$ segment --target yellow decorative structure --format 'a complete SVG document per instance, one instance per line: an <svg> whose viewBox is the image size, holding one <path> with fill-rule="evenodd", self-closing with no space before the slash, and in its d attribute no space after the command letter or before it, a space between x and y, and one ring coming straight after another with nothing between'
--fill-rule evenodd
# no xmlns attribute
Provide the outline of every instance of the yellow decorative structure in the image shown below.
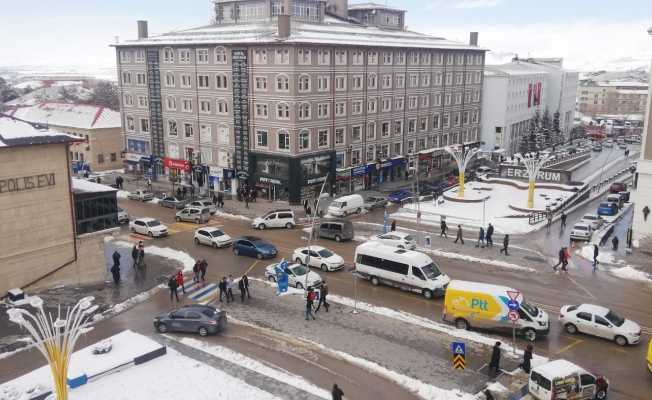
<svg viewBox="0 0 652 400"><path fill-rule="evenodd" d="M459 184L457 193L459 198L464 198L465 178L465 170L470 160L479 152L479 148L471 148L465 149L465 146L459 146L451 147L453 146L448 146L444 148L455 160L458 166L458 173L459 171L458 180Z"/></svg>
<svg viewBox="0 0 652 400"><path fill-rule="evenodd" d="M89 296L81 299L76 305L66 311L65 319L61 319L60 308L57 317L54 321L51 313L46 314L43 308L43 300L38 297L32 297L29 304L38 310L34 314L22 308L12 308L7 311L10 321L15 323L26 329L31 336L32 345L40 351L49 363L53 379L56 396L56 400L68 400L68 388L67 377L71 354L80 335L85 332L91 316L97 309L97 305L92 305L93 297Z"/></svg>
<svg viewBox="0 0 652 400"><path fill-rule="evenodd" d="M538 176L540 170L544 165L550 158L549 156L541 158L537 158L528 156L516 155L517 158L521 160L524 164L526 168L528 175L529 180L528 185L528 190L527 209L534 209L534 196L536 180Z"/></svg>

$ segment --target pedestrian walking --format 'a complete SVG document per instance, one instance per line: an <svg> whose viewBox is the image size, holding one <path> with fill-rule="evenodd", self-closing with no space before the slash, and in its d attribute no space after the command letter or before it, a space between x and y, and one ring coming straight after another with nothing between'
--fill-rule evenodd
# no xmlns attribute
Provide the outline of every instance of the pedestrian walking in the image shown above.
<svg viewBox="0 0 652 400"><path fill-rule="evenodd" d="M137 265L138 258L139 252L138 245L136 244L134 244L131 254L133 262L133 267L135 268Z"/></svg>
<svg viewBox="0 0 652 400"><path fill-rule="evenodd" d="M551 232L550 231L552 225L552 221L553 217L552 212L548 212L547 215L547 232Z"/></svg>
<svg viewBox="0 0 652 400"><path fill-rule="evenodd" d="M501 350L500 345L501 347L501 341L497 341L493 347L491 358L489 365L489 374L493 377L499 373L500 369Z"/></svg>
<svg viewBox="0 0 652 400"><path fill-rule="evenodd" d="M120 272L120 260L121 256L119 252L117 250L113 253L112 257L113 261L113 265L111 269L110 270L112 274L114 282L117 286L119 284L121 279Z"/></svg>
<svg viewBox="0 0 652 400"><path fill-rule="evenodd" d="M196 260L194 265L193 268L193 282L195 283L199 282L200 270L200 261L198 260Z"/></svg>
<svg viewBox="0 0 652 400"><path fill-rule="evenodd" d="M144 260L145 254L144 249L144 245L142 241L139 242L138 250L137 265L140 267L144 266Z"/></svg>
<svg viewBox="0 0 652 400"><path fill-rule="evenodd" d="M650 209L647 205L643 208L642 213L643 211L644 220L646 223L649 213L650 215Z"/></svg>
<svg viewBox="0 0 652 400"><path fill-rule="evenodd" d="M309 288L306 296L306 300L305 319L309 320L310 316L315 321L315 317L313 311L313 304L316 297L316 295L313 289L314 288Z"/></svg>
<svg viewBox="0 0 652 400"><path fill-rule="evenodd" d="M248 210L249 207L249 200L250 202L248 191L245 191L244 196L245 205Z"/></svg>
<svg viewBox="0 0 652 400"><path fill-rule="evenodd" d="M462 246L464 244L463 233L462 229L461 224L458 224L457 232L455 241L453 242L456 243L459 241L457 240L461 241Z"/></svg>
<svg viewBox="0 0 652 400"><path fill-rule="evenodd" d="M318 305L316 309L315 308L315 312L318 312L322 305L323 305L327 313L329 310L330 305L327 301L326 298L328 294L328 286L325 280L324 279L322 287L320 289L320 295Z"/></svg>
<svg viewBox="0 0 652 400"><path fill-rule="evenodd" d="M391 226L390 229L392 231L396 231L396 220L392 220Z"/></svg>
<svg viewBox="0 0 652 400"><path fill-rule="evenodd" d="M226 288L227 292L226 291L227 299L227 303L230 302L234 302L233 289L234 280L231 274L229 274L226 284Z"/></svg>
<svg viewBox="0 0 652 400"><path fill-rule="evenodd" d="M440 237L443 237L447 238L447 225L445 221L446 220L442 220L440 224L440 230L441 228Z"/></svg>
<svg viewBox="0 0 652 400"><path fill-rule="evenodd" d="M563 265L565 258L565 254L564 247L561 247L558 253L558 263L553 266L553 271L557 271L557 269L558 267Z"/></svg>
<svg viewBox="0 0 652 400"><path fill-rule="evenodd" d="M248 278L246 274L244 274L241 279L243 280L245 289L246 290L247 298L251 298L249 289L249 285Z"/></svg>
<svg viewBox="0 0 652 400"><path fill-rule="evenodd" d="M187 195L187 187L185 186L183 186L182 191L183 199L186 199Z"/></svg>
<svg viewBox="0 0 652 400"><path fill-rule="evenodd" d="M599 264L598 258L599 254L599 248L597 244L594 244L593 259L593 268L594 272L597 268L598 263Z"/></svg>
<svg viewBox="0 0 652 400"><path fill-rule="evenodd" d="M570 252L568 249L568 247L563 247L564 252L564 256L561 270L567 273L568 271L567 267L570 259Z"/></svg>
<svg viewBox="0 0 652 400"><path fill-rule="evenodd" d="M217 199L217 195L216 197L215 192L213 192L212 195L212 202L214 207L217 207L218 200Z"/></svg>
<svg viewBox="0 0 652 400"><path fill-rule="evenodd" d="M566 226L567 215L562 211L560 219L561 221L561 227L563 230Z"/></svg>
<svg viewBox="0 0 652 400"><path fill-rule="evenodd" d="M223 276L218 285L219 291L219 301L223 303L223 299L226 294L227 288L226 277ZM228 301L228 295L227 297L227 303Z"/></svg>
<svg viewBox="0 0 652 400"><path fill-rule="evenodd" d="M490 222L486 231L485 240L486 238L487 247L493 247L493 241L492 237L494 230L494 228L492 224Z"/></svg>
<svg viewBox="0 0 652 400"><path fill-rule="evenodd" d="M509 238L509 234L505 234L503 242L503 247L500 251L501 255L503 252L506 256L510 255L508 254Z"/></svg>
<svg viewBox="0 0 652 400"><path fill-rule="evenodd" d="M342 400L344 395L344 393L341 389L337 384L334 384L332 390L332 400Z"/></svg>
<svg viewBox="0 0 652 400"><path fill-rule="evenodd" d="M309 202L308 199L304 199L303 204L303 208L305 213L307 214L307 210Z"/></svg>
<svg viewBox="0 0 652 400"><path fill-rule="evenodd" d="M613 240L612 238L612 248L615 252L616 251L618 250L619 240L617 236L614 236Z"/></svg>
<svg viewBox="0 0 652 400"><path fill-rule="evenodd" d="M172 275L168 281L168 287L170 291L170 301L172 301L174 296L175 297L177 302L179 302L178 292L177 291L178 285L177 281L176 276Z"/></svg>
<svg viewBox="0 0 652 400"><path fill-rule="evenodd" d="M480 227L478 241L475 247L477 248L478 247L484 248L485 246L485 231L483 227Z"/></svg>
<svg viewBox="0 0 652 400"><path fill-rule="evenodd" d="M152 192L152 183L151 178L148 177L147 179L147 183L148 191Z"/></svg>
<svg viewBox="0 0 652 400"><path fill-rule="evenodd" d="M182 271L180 270L179 270L176 275L177 286L181 288L183 293L186 294L184 284L184 276Z"/></svg>
<svg viewBox="0 0 652 400"><path fill-rule="evenodd" d="M243 279L241 279L243 278L239 279L238 284L239 292L240 290L241 303L244 303L245 296L246 292L246 290Z"/></svg>
<svg viewBox="0 0 652 400"><path fill-rule="evenodd" d="M533 348L532 344L528 344L525 349L523 355L523 361L520 365L520 366L525 372L529 374L531 369L531 361L533 357Z"/></svg>
<svg viewBox="0 0 652 400"><path fill-rule="evenodd" d="M176 194L176 198L179 199L183 198L182 197L182 193L181 188L177 188Z"/></svg>
<svg viewBox="0 0 652 400"><path fill-rule="evenodd" d="M218 192L217 199L218 207L223 208L224 206L224 201L223 194L220 192Z"/></svg>
<svg viewBox="0 0 652 400"><path fill-rule="evenodd" d="M199 268L201 276L201 280L203 284L204 283L206 282L205 275L206 277L207 267L208 265L206 259L202 259L202 260L200 263Z"/></svg>

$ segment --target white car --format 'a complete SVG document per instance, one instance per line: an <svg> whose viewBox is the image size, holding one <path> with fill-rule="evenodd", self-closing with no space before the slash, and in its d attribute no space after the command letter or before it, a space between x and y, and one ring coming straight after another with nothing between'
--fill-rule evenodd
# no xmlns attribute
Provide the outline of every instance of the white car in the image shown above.
<svg viewBox="0 0 652 400"><path fill-rule="evenodd" d="M225 233L220 229L213 227L205 227L196 230L194 234L194 240L195 244L202 244L214 247L215 248L229 247L232 243L232 239L229 235Z"/></svg>
<svg viewBox="0 0 652 400"><path fill-rule="evenodd" d="M294 213L291 209L285 209L281 210L277 210L271 211L266 214L262 217L255 218L251 225L253 228L263 230L267 228L284 228L291 229L295 227L296 223Z"/></svg>
<svg viewBox="0 0 652 400"><path fill-rule="evenodd" d="M599 215L595 214L585 214L580 221L582 223L586 224L590 226L592 230L594 230L598 229L603 225L604 221Z"/></svg>
<svg viewBox="0 0 652 400"><path fill-rule="evenodd" d="M570 234L570 238L575 240L590 241L592 236L592 230L590 225L585 223L576 223L573 227Z"/></svg>
<svg viewBox="0 0 652 400"><path fill-rule="evenodd" d="M395 231L391 231L389 232L372 237L371 240L380 242L383 244L403 249L414 250L416 247L416 241L414 237L409 234L403 232Z"/></svg>
<svg viewBox="0 0 652 400"><path fill-rule="evenodd" d="M295 287L298 289L303 289L307 283L307 288L308 287L316 287L321 285L322 281L319 275L300 264L289 264L285 271L288 275L288 286ZM269 281L276 282L276 267L278 263L274 263L266 267L265 276ZM306 273L307 275L307 282L306 281Z"/></svg>
<svg viewBox="0 0 652 400"><path fill-rule="evenodd" d="M162 224L159 220L152 218L140 218L134 220L129 223L129 227L130 231L145 235L152 237L162 237L168 235L168 229L166 225Z"/></svg>
<svg viewBox="0 0 652 400"><path fill-rule="evenodd" d="M214 204L210 201L206 200L197 200L191 202L186 205L186 207L190 207L207 208L209 209L211 215L213 215L216 213L217 209Z"/></svg>
<svg viewBox="0 0 652 400"><path fill-rule="evenodd" d="M579 332L612 340L621 346L638 343L641 338L641 327L636 323L630 320L621 317L611 310L605 307L589 304L583 304L579 305L565 305L561 307L560 312L559 319L568 334L574 334Z"/></svg>
<svg viewBox="0 0 652 400"><path fill-rule="evenodd" d="M312 267L319 268L324 272L333 271L341 269L344 267L344 261L342 257L321 246L314 246L306 247L302 247L295 249L292 257L298 264L307 265L308 254L310 254L309 266Z"/></svg>
<svg viewBox="0 0 652 400"><path fill-rule="evenodd" d="M153 200L154 197L152 193L148 191L142 190L137 190L133 192L131 192L127 195L128 199L142 201L142 202L147 201Z"/></svg>
<svg viewBox="0 0 652 400"><path fill-rule="evenodd" d="M125 209L119 208L118 207L117 218L119 224L128 223L130 219L129 215Z"/></svg>

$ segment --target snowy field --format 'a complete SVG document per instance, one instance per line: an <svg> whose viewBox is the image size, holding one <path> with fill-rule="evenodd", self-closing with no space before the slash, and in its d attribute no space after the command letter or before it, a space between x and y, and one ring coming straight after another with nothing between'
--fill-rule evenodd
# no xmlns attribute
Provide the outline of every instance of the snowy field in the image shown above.
<svg viewBox="0 0 652 400"><path fill-rule="evenodd" d="M530 225L527 218L508 218L510 216L527 214L510 208L510 204L525 209L527 204L527 191L526 186L523 182L519 182L525 189L502 184L481 182L470 182L465 185L465 197L474 198L489 196L485 202L467 203L451 201L440 198L436 204L432 201L422 201L419 206L422 214L421 223L439 226L441 215L445 216L447 224L454 235L454 228L457 224L461 224L465 227L475 227L486 226L491 222L494 226L496 231L501 233L518 234L530 232L537 229L539 225ZM534 209L545 210L547 205L559 199L566 199L574 193L566 190L544 189L535 190L534 203ZM416 221L417 204L407 204L390 217L401 220ZM445 193L449 197L455 197L458 189L454 188Z"/></svg>

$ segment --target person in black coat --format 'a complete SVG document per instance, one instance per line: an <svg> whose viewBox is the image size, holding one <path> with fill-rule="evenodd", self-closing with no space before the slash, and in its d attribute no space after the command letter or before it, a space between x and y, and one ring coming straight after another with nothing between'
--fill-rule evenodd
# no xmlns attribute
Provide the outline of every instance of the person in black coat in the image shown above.
<svg viewBox="0 0 652 400"><path fill-rule="evenodd" d="M222 208L224 207L223 194L220 192L218 192L217 199L218 207Z"/></svg>
<svg viewBox="0 0 652 400"><path fill-rule="evenodd" d="M493 347L491 358L489 365L489 373L492 374L497 374L500 370L501 347L501 342L497 341Z"/></svg>
<svg viewBox="0 0 652 400"><path fill-rule="evenodd" d="M240 292L241 301L242 303L244 302L246 290L243 279L241 278L238 283L238 287Z"/></svg>
<svg viewBox="0 0 652 400"><path fill-rule="evenodd" d="M614 236L613 240L612 238L612 248L615 252L616 251L618 250L619 240L617 236Z"/></svg>
<svg viewBox="0 0 652 400"><path fill-rule="evenodd" d="M503 251L505 255L508 256L509 236L508 234L505 234L503 242L503 248L499 250L502 255Z"/></svg>
<svg viewBox="0 0 652 400"><path fill-rule="evenodd" d="M206 280L205 277L207 270L207 261L204 259L203 258L199 265L199 269L201 276L201 280L204 284Z"/></svg>
<svg viewBox="0 0 652 400"><path fill-rule="evenodd" d="M178 291L177 293L178 285L175 274L173 275L169 278L168 283L168 287L170 291L170 301L172 301L174 296L175 297L177 302L179 302Z"/></svg>
<svg viewBox="0 0 652 400"><path fill-rule="evenodd" d="M489 225L486 231L486 235L485 237L487 245L487 247L493 247L493 241L492 236L494 232L494 228L492 224L490 222Z"/></svg>
<svg viewBox="0 0 652 400"><path fill-rule="evenodd" d="M565 254L563 246L559 251L558 254L558 262L557 264L553 266L553 271L557 271L557 269L558 267L563 265L565 258Z"/></svg>
<svg viewBox="0 0 652 400"><path fill-rule="evenodd" d="M599 264L598 258L599 254L599 248L597 244L594 244L593 261L593 268L594 270L597 269L597 264Z"/></svg>
<svg viewBox="0 0 652 400"><path fill-rule="evenodd" d="M226 294L227 287L226 284L226 277L223 277L221 281L220 281L218 285L219 291L219 301L222 302L223 302L223 298Z"/></svg>
<svg viewBox="0 0 652 400"><path fill-rule="evenodd" d="M121 256L117 250L114 252L112 256L113 260L113 265L111 269L110 270L112 274L115 284L118 285L120 281L121 277L120 276L120 260Z"/></svg>
<svg viewBox="0 0 652 400"><path fill-rule="evenodd" d="M244 283L245 290L246 292L247 298L251 298L249 289L249 285L248 278L246 274L244 274L241 279Z"/></svg>
<svg viewBox="0 0 652 400"><path fill-rule="evenodd" d="M533 348L532 344L528 344L525 351L524 352L523 357L523 361L520 365L520 366L525 372L529 374L531 369L531 361L533 357Z"/></svg>
<svg viewBox="0 0 652 400"><path fill-rule="evenodd" d="M138 245L135 244L132 249L131 254L133 262L133 267L135 268L137 265L137 261L139 252L138 249Z"/></svg>
<svg viewBox="0 0 652 400"><path fill-rule="evenodd" d="M445 221L446 220L442 220L440 224L440 230L441 228L440 237L442 237L442 236L447 238L447 225Z"/></svg>
<svg viewBox="0 0 652 400"><path fill-rule="evenodd" d="M396 231L396 222L397 221L393 220L392 219L391 228L390 227L391 231Z"/></svg>
<svg viewBox="0 0 652 400"><path fill-rule="evenodd" d="M342 400L343 398L344 392L339 388L337 384L334 384L332 390L332 400Z"/></svg>

